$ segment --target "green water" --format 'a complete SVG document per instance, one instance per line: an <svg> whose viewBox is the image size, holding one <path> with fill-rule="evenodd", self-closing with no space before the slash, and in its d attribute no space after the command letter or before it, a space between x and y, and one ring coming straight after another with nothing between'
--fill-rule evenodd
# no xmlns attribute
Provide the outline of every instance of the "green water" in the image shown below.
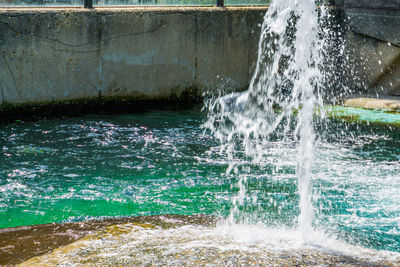
<svg viewBox="0 0 400 267"><path fill-rule="evenodd" d="M229 161L225 155L219 153L217 141L200 127L206 117L198 111L150 111L139 114L90 115L79 117L0 125L0 228L55 222L76 221L98 217L151 215L158 214L211 214L217 216L227 216L231 207L231 199L238 191L238 173L225 174ZM347 123L327 120L316 125L319 138L316 146L313 170L313 200L316 213L314 226L351 243L379 249L400 251L400 128L386 125ZM297 142L293 140L282 141L273 137L265 148L268 153L260 163L256 164L245 158L236 165L247 175L246 185L247 192L244 204L240 207L243 216L268 225L295 227L297 222L298 208L297 182L295 173L296 165Z"/></svg>
<svg viewBox="0 0 400 267"><path fill-rule="evenodd" d="M381 109L367 109L350 107L336 106L327 106L325 109L327 113L334 117L348 121L356 121L368 123L381 124L388 124L393 125L400 126L400 111L389 110Z"/></svg>

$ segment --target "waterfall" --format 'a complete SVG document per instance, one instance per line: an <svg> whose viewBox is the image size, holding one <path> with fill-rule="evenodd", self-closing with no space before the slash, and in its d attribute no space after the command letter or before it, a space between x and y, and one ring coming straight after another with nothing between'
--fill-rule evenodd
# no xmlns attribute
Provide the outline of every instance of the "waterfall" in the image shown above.
<svg viewBox="0 0 400 267"><path fill-rule="evenodd" d="M319 18L327 11L323 8L318 8L314 0L275 0L271 4L264 18L259 41L257 64L247 91L239 93L232 93L211 99L206 103L209 110L209 118L205 125L221 143L221 153L225 153L230 161L227 173L232 172L239 177L238 182L239 193L233 198L233 207L227 221L232 224L236 222L235 217L239 212L239 208L246 196L246 176L235 159L243 149L245 157L251 158L254 163L261 162L266 152L266 148L272 135L283 140L291 138L296 141L298 154L296 166L296 174L300 199L299 204L298 229L302 234L304 242L308 242L312 228L313 215L311 170L315 137L313 122L313 116L316 105L322 105L322 90L325 79L322 69L326 44L325 34L319 25ZM284 130L277 131L278 126Z"/></svg>

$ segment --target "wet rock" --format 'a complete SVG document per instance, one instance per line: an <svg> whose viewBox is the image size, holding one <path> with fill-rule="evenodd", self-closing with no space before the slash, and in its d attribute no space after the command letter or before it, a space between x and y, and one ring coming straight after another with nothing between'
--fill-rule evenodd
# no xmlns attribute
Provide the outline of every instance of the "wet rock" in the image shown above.
<svg viewBox="0 0 400 267"><path fill-rule="evenodd" d="M108 226L69 245L61 247L48 254L33 258L18 266L55 266L59 265L68 266L96 266L100 265L115 266L154 266L256 266L391 266L400 266L400 257L399 253L383 252L349 246L340 251L312 245L302 245L294 239L268 240L249 241L235 238L218 226L184 225L168 228L148 223L127 223Z"/></svg>
<svg viewBox="0 0 400 267"><path fill-rule="evenodd" d="M390 99L384 99L364 98L353 98L355 99L350 99L345 101L344 105L350 107L355 107L373 109L385 109L396 110L400 110L400 100Z"/></svg>

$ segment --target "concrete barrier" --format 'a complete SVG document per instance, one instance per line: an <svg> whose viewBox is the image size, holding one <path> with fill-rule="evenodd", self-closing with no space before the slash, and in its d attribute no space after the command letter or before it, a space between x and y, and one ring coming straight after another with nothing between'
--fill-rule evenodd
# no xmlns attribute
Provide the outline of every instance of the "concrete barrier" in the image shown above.
<svg viewBox="0 0 400 267"><path fill-rule="evenodd" d="M358 77L358 80L363 81L358 89L371 93L394 95L400 95L400 0L379 0L375 1L365 0L336 0L336 4L343 9L343 15L351 31L347 35L347 41L349 54L353 63L351 73Z"/></svg>
<svg viewBox="0 0 400 267"><path fill-rule="evenodd" d="M347 20L352 30L358 33L383 41L392 43L400 46L400 0L377 0L373 1L367 0L337 0L337 5L344 9Z"/></svg>
<svg viewBox="0 0 400 267"><path fill-rule="evenodd" d="M189 90L205 91L228 86L234 91L247 88L256 57L259 33L266 7L226 8L177 7L171 8L164 7L150 8L139 7L137 8L99 8L88 10L79 8L59 9L10 9L0 11L0 104L6 105L22 103L44 103L79 99L113 97L131 97L139 99L158 99L178 96Z"/></svg>
<svg viewBox="0 0 400 267"><path fill-rule="evenodd" d="M21 106L49 105L79 101L85 105L91 101L95 110L97 103L118 99L125 101L129 98L134 105L139 100L158 100L163 105L165 99L179 99L183 96L192 97L206 91L227 88L232 91L246 89L255 66L260 28L267 7L232 7L228 8L196 7L155 7L115 8L108 7L89 10L81 8L10 8L0 10L0 115L4 117L14 113L16 108L21 112ZM395 95L400 95L400 48L398 44L400 28L398 0L378 1L378 7L374 9L369 1L337 0L342 9L342 14L351 29L347 34L348 53L351 64L350 79L358 78L357 90L372 91ZM21 113L29 114L31 108Z"/></svg>

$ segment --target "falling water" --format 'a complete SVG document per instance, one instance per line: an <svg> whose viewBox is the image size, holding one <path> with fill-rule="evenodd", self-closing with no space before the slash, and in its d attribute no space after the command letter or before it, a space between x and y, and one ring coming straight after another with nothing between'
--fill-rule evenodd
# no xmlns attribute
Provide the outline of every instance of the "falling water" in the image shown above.
<svg viewBox="0 0 400 267"><path fill-rule="evenodd" d="M326 43L325 37L327 29L322 30L318 22L320 17L324 15L326 11L321 7L318 11L314 0L292 0L286 1L274 0L264 18L260 36L256 68L249 87L247 91L240 93L233 93L212 99L208 102L209 114L209 119L205 124L221 142L221 153L226 153L231 163L226 173L232 172L240 177L238 182L239 192L233 200L233 207L227 223L236 223L235 219L246 195L246 175L236 159L240 153L240 147L244 149L245 156L251 158L254 163L261 163L263 157L268 151L268 143L272 135L283 140L293 138L298 145L298 151L296 172L300 199L299 207L298 228L303 237L303 242L308 242L312 232L313 210L311 199L312 192L311 169L315 136L313 125L313 116L315 107L322 104L322 89L325 79L322 71L324 50Z"/></svg>

